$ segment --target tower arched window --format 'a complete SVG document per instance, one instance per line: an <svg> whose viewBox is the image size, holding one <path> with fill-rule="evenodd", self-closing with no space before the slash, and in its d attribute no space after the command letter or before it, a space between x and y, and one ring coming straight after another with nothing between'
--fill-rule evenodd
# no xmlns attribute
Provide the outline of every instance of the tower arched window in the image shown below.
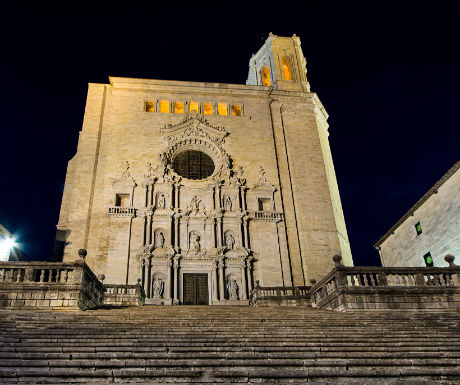
<svg viewBox="0 0 460 385"><path fill-rule="evenodd" d="M261 77L262 79L262 85L266 86L270 86L271 85L269 69L268 66L264 66L262 69Z"/></svg>
<svg viewBox="0 0 460 385"><path fill-rule="evenodd" d="M290 60L288 57L283 57L282 62L282 68L284 80L292 80L292 73L291 69Z"/></svg>

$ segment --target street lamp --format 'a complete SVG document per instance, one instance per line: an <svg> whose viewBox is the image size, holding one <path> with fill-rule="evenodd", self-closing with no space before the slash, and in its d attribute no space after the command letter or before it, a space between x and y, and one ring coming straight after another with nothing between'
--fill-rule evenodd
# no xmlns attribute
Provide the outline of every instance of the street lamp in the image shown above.
<svg viewBox="0 0 460 385"><path fill-rule="evenodd" d="M8 237L4 237L0 238L0 261L8 261L11 253L11 250L16 246L15 241L14 239L7 236Z"/></svg>

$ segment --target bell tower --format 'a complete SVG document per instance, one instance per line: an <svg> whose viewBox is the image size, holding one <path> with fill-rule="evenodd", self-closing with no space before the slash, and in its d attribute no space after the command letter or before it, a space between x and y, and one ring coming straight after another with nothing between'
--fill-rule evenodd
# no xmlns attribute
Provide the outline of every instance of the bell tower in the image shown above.
<svg viewBox="0 0 460 385"><path fill-rule="evenodd" d="M264 44L255 55L252 56L249 63L249 72L246 84L251 85L257 85L270 86L275 89L293 91L299 91L310 92L310 86L307 79L306 72L306 60L302 52L300 40L295 34L291 37L281 37L270 33Z"/></svg>

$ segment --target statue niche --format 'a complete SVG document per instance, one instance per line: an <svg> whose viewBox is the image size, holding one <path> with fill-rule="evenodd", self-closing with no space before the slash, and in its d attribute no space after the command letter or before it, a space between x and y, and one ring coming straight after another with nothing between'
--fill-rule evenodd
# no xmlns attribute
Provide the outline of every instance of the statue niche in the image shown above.
<svg viewBox="0 0 460 385"><path fill-rule="evenodd" d="M237 280L234 276L230 275L227 280L227 286L228 298L229 300L233 300L235 301L239 299L239 290L240 292L239 286Z"/></svg>
<svg viewBox="0 0 460 385"><path fill-rule="evenodd" d="M200 235L194 231L192 231L189 236L189 250L192 252L199 252L201 248L200 243Z"/></svg>
<svg viewBox="0 0 460 385"><path fill-rule="evenodd" d="M155 229L154 243L154 247L157 248L163 248L165 243L165 237L162 230L157 229L156 231Z"/></svg>
<svg viewBox="0 0 460 385"><path fill-rule="evenodd" d="M154 273L152 277L152 297L155 298L163 298L164 290L164 282L161 277L159 273Z"/></svg>
<svg viewBox="0 0 460 385"><path fill-rule="evenodd" d="M226 211L231 211L232 209L232 202L230 196L226 195L223 198L223 206Z"/></svg>
<svg viewBox="0 0 460 385"><path fill-rule="evenodd" d="M156 208L159 209L165 209L166 205L166 201L165 196L163 193L158 193L156 197Z"/></svg>
<svg viewBox="0 0 460 385"><path fill-rule="evenodd" d="M234 234L230 231L227 231L224 236L225 241L225 245L228 250L233 250L235 247L235 238Z"/></svg>

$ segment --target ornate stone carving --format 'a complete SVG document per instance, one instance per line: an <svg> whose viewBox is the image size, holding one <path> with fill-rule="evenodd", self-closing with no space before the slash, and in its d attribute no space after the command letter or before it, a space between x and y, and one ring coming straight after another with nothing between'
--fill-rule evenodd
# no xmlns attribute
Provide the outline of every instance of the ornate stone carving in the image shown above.
<svg viewBox="0 0 460 385"><path fill-rule="evenodd" d="M200 251L201 247L200 244L200 235L195 232L191 232L189 238L189 249L192 253L195 252L195 253Z"/></svg>
<svg viewBox="0 0 460 385"><path fill-rule="evenodd" d="M229 300L238 300L239 288L239 286L236 279L232 276L229 276L229 278L227 282L227 288Z"/></svg>
<svg viewBox="0 0 460 385"><path fill-rule="evenodd" d="M162 298L163 298L164 288L164 283L160 277L161 276L155 275L153 277L153 282L152 287L153 297Z"/></svg>
<svg viewBox="0 0 460 385"><path fill-rule="evenodd" d="M165 195L163 193L159 193L158 192L157 197L156 207L160 209L165 209L166 203L165 199Z"/></svg>
<svg viewBox="0 0 460 385"><path fill-rule="evenodd" d="M130 169L129 162L125 160L126 161L123 161L120 167L120 175L113 180L112 185L121 184L136 185L134 179L131 175L129 169Z"/></svg>
<svg viewBox="0 0 460 385"><path fill-rule="evenodd" d="M229 250L233 250L235 246L235 239L231 232L226 232L225 237L225 244L227 249Z"/></svg>
<svg viewBox="0 0 460 385"><path fill-rule="evenodd" d="M164 246L165 239L164 235L162 231L157 230L155 233L155 248L163 248Z"/></svg>
<svg viewBox="0 0 460 385"><path fill-rule="evenodd" d="M231 211L232 209L232 202L230 196L226 195L223 198L223 206L226 211Z"/></svg>

